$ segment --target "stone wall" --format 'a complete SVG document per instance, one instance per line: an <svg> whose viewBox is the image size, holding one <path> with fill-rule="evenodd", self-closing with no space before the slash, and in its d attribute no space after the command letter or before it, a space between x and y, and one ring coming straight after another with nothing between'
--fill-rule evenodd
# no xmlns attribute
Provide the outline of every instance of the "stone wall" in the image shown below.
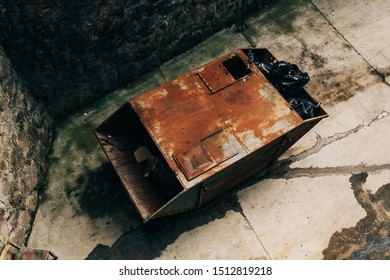
<svg viewBox="0 0 390 280"><path fill-rule="evenodd" d="M28 87L35 96L49 105L49 111L55 116L63 115L97 98L106 92L113 90L180 53L217 31L235 22L241 14L240 8L244 2L251 9L264 5L267 0L152 0L50 0L28 1L14 0L0 2L0 41L19 75L28 83Z"/></svg>
<svg viewBox="0 0 390 280"><path fill-rule="evenodd" d="M50 144L52 119L47 112L44 106L36 101L30 94L23 82L17 76L3 50L0 45L0 249L9 240L21 246L25 243L38 202L38 187L42 183L45 172L45 160Z"/></svg>

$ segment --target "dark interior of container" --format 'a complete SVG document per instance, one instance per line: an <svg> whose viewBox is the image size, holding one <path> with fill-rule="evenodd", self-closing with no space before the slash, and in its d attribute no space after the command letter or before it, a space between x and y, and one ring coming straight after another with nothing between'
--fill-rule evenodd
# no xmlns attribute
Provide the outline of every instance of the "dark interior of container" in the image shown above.
<svg viewBox="0 0 390 280"><path fill-rule="evenodd" d="M107 156L114 167L123 184L141 215L144 219L154 213L183 189L176 177L168 166L161 153L129 103L127 102L121 107L94 131ZM141 162L137 162L134 153L137 148L144 145L147 146L151 154L157 158L163 167L158 172L163 174L145 177L145 172L150 164L148 160ZM161 182L158 176L167 176L169 185L167 185L166 178Z"/></svg>
<svg viewBox="0 0 390 280"><path fill-rule="evenodd" d="M255 65L261 63L271 64L279 61L266 49L243 49L243 51L250 61L252 56L252 61ZM319 102L311 97L306 91L303 87L298 93L297 96L314 104L319 104ZM312 118L323 116L328 114L319 106L319 107L315 109L314 114ZM288 98L280 92L281 96L287 101ZM309 119L306 117L304 117L300 116L304 119Z"/></svg>
<svg viewBox="0 0 390 280"><path fill-rule="evenodd" d="M251 69L250 69L240 56L236 55L222 62L224 66L233 77L236 81L252 73Z"/></svg>

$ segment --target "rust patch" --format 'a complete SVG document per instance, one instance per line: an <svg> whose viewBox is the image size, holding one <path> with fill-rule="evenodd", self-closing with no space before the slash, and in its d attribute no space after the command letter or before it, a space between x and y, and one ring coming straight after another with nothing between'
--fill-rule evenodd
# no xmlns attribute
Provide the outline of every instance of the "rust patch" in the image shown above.
<svg viewBox="0 0 390 280"><path fill-rule="evenodd" d="M390 259L390 220L387 214L382 207L382 205L389 205L390 201L390 184L385 185L380 188L374 196L370 191L364 189L364 185L368 176L366 172L353 175L350 177L351 187L358 202L364 209L367 213L367 216L358 222L355 227L344 229L340 232L336 232L331 238L328 247L323 251L324 259Z"/></svg>
<svg viewBox="0 0 390 280"><path fill-rule="evenodd" d="M224 94L224 101L230 105L241 105L245 106L250 105L253 101L253 97L246 93L240 90L235 90L237 91L232 91Z"/></svg>
<svg viewBox="0 0 390 280"><path fill-rule="evenodd" d="M327 58L315 53L311 52L310 53L310 58L312 59L313 63L316 67L320 67L321 68L325 66L327 64L328 60Z"/></svg>

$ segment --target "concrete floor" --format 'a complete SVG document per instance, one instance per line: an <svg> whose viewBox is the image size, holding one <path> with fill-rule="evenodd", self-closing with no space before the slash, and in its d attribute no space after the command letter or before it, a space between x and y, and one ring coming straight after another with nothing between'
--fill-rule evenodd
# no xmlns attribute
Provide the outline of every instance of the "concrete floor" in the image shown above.
<svg viewBox="0 0 390 280"><path fill-rule="evenodd" d="M390 152L388 148L390 119L390 30L390 0L356 1L318 0L311 1L281 0L247 18L249 29L237 34L234 28L223 30L187 52L175 58L133 83L112 93L90 106L57 122L56 126L46 190L41 196L41 201L29 240L28 247L50 249L62 259L201 259L389 259L390 255ZM93 129L128 99L237 48L250 46L268 48L278 59L296 63L301 69L310 73L311 80L305 88L312 96L321 101L330 117L322 121L286 153L268 174L256 176L239 185L235 189L195 211L161 219L146 225L142 224L92 133Z"/></svg>

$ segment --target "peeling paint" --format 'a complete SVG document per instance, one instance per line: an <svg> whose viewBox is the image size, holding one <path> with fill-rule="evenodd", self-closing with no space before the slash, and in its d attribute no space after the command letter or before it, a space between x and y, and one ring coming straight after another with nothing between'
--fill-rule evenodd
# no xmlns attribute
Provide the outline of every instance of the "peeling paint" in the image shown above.
<svg viewBox="0 0 390 280"><path fill-rule="evenodd" d="M168 95L168 91L165 89L163 89L154 93L154 96L158 96L165 97Z"/></svg>
<svg viewBox="0 0 390 280"><path fill-rule="evenodd" d="M248 130L250 131L246 131L239 133L237 133L237 136L239 139L245 146L248 150L252 150L260 147L263 146L263 141L262 143L261 139L257 138L253 130Z"/></svg>
<svg viewBox="0 0 390 280"><path fill-rule="evenodd" d="M183 82L183 81L179 79L176 79L172 81L173 84L177 84L180 88L182 90L187 90L189 89L188 85ZM168 92L165 89L167 95Z"/></svg>
<svg viewBox="0 0 390 280"><path fill-rule="evenodd" d="M288 121L284 120L280 120L266 130L264 131L264 135L268 135L282 131L287 131L291 128L290 125L291 125Z"/></svg>

